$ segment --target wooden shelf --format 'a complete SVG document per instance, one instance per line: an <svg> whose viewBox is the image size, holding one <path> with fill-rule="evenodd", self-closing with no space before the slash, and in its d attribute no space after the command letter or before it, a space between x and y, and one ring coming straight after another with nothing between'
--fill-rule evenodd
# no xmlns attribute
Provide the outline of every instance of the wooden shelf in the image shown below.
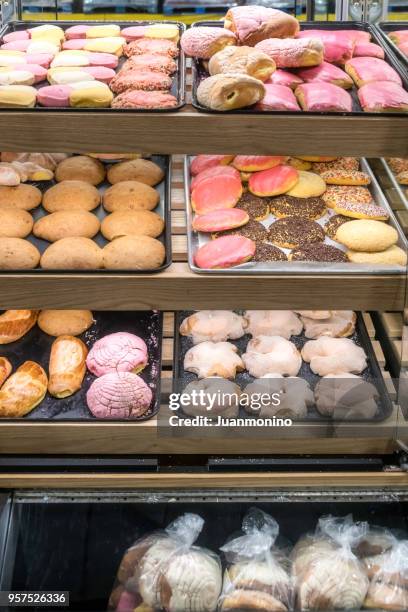
<svg viewBox="0 0 408 612"><path fill-rule="evenodd" d="M209 153L315 155L349 155L370 157L391 156L408 157L408 118L394 116L380 117L363 115L359 117L313 116L300 113L296 115L276 115L210 114L200 113L188 104L180 113L150 113L74 111L0 111L0 150L13 151L45 151L78 152L100 151L109 152L141 150L148 153L186 154Z"/></svg>

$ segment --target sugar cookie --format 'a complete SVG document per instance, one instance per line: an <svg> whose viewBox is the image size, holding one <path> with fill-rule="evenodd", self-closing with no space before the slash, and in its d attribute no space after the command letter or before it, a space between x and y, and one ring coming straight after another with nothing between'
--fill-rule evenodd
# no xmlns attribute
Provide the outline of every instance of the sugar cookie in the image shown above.
<svg viewBox="0 0 408 612"><path fill-rule="evenodd" d="M351 250L347 251L347 256L350 262L365 264L392 264L406 266L407 262L407 255L405 251L396 245L394 245L380 252L358 252Z"/></svg>
<svg viewBox="0 0 408 612"><path fill-rule="evenodd" d="M299 180L295 186L287 192L287 195L295 197L305 198L321 196L326 190L326 183L319 175L307 171L299 170Z"/></svg>
<svg viewBox="0 0 408 612"><path fill-rule="evenodd" d="M379 221L366 219L362 220L360 219L351 221L342 225L338 229L336 235L336 239L341 243L348 247L348 249L361 252L374 252L383 251L398 242L398 232L391 226Z"/></svg>

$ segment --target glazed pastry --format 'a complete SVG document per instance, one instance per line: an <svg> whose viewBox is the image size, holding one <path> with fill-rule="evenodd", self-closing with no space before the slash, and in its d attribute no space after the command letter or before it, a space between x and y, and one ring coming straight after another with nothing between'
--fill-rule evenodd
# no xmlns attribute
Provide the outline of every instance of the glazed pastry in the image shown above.
<svg viewBox="0 0 408 612"><path fill-rule="evenodd" d="M326 190L326 184L321 176L314 173L300 170L298 173L298 181L295 186L290 189L286 195L299 198L313 198L321 196Z"/></svg>
<svg viewBox="0 0 408 612"><path fill-rule="evenodd" d="M348 74L338 67L325 61L323 61L320 65L310 68L303 69L298 72L298 75L304 83L327 82L345 89L349 89L353 86L353 82L351 78Z"/></svg>
<svg viewBox="0 0 408 612"><path fill-rule="evenodd" d="M326 212L326 206L324 201L319 197L300 198L285 194L270 199L270 210L276 217L281 218L292 216L301 217L310 220L316 220L322 217Z"/></svg>
<svg viewBox="0 0 408 612"><path fill-rule="evenodd" d="M8 344L20 339L37 323L38 311L32 310L8 310L0 315L0 344Z"/></svg>
<svg viewBox="0 0 408 612"><path fill-rule="evenodd" d="M124 47L124 52L127 57L131 57L134 55L143 55L147 54L164 55L173 58L178 57L179 53L177 45L172 41L161 39L149 39L145 38L131 42Z"/></svg>
<svg viewBox="0 0 408 612"><path fill-rule="evenodd" d="M273 84L265 84L265 95L260 102L256 104L255 109L265 111L300 111L300 108L292 91L289 87Z"/></svg>
<svg viewBox="0 0 408 612"><path fill-rule="evenodd" d="M244 364L238 353L238 348L234 345L228 342L212 342L206 341L198 344L188 350L184 359L184 369L197 375L199 379L206 378L213 376L218 376L229 379L235 379L237 372L244 370Z"/></svg>
<svg viewBox="0 0 408 612"><path fill-rule="evenodd" d="M73 180L84 181L96 186L104 180L105 176L105 170L103 165L100 161L84 155L75 156L69 157L59 163L55 170L55 179L59 182L67 180Z"/></svg>
<svg viewBox="0 0 408 612"><path fill-rule="evenodd" d="M380 221L386 221L389 219L389 215L383 207L374 204L352 203L346 201L340 202L332 209L341 216L358 219L368 219Z"/></svg>
<svg viewBox="0 0 408 612"><path fill-rule="evenodd" d="M145 210L149 211L154 209L158 205L160 198L158 191L152 187L136 180L128 180L117 182L106 190L103 195L103 206L106 211L110 212L128 210Z"/></svg>
<svg viewBox="0 0 408 612"><path fill-rule="evenodd" d="M394 265L407 266L407 256L406 251L395 245L394 245L380 252L364 252L349 250L347 252L347 256L350 262L364 264L373 264Z"/></svg>
<svg viewBox="0 0 408 612"><path fill-rule="evenodd" d="M57 337L62 335L77 336L83 333L92 326L94 322L92 312L88 310L42 310L39 315L37 323L40 329L48 335Z"/></svg>
<svg viewBox="0 0 408 612"><path fill-rule="evenodd" d="M231 311L224 310L203 310L195 313L184 319L180 326L180 335L190 337L194 344L210 341L213 342L223 342L240 338L246 333L244 330L244 321L241 316Z"/></svg>
<svg viewBox="0 0 408 612"><path fill-rule="evenodd" d="M46 394L48 382L46 374L42 367L36 363L31 361L25 361L5 382L0 391L0 416L4 418L21 418L33 410L44 398Z"/></svg>
<svg viewBox="0 0 408 612"><path fill-rule="evenodd" d="M242 194L242 186L240 178L223 175L219 175L212 178L205 179L198 184L192 192L191 197L191 205L194 211L198 214L205 214L213 211L235 207Z"/></svg>
<svg viewBox="0 0 408 612"><path fill-rule="evenodd" d="M33 219L30 213L24 210L9 208L0 208L0 237L9 237L24 238L30 234L33 226Z"/></svg>
<svg viewBox="0 0 408 612"><path fill-rule="evenodd" d="M385 56L384 50L380 45L369 42L358 42L354 48L353 57L375 57L384 60Z"/></svg>
<svg viewBox="0 0 408 612"><path fill-rule="evenodd" d="M12 371L12 366L8 359L4 357L0 357L0 387L1 387L7 378L8 378Z"/></svg>
<svg viewBox="0 0 408 612"><path fill-rule="evenodd" d="M196 215L192 222L192 229L195 231L199 231L207 233L217 233L235 229L247 224L249 220L249 216L248 213L237 208L232 208L228 209L218 210L202 215Z"/></svg>
<svg viewBox="0 0 408 612"><path fill-rule="evenodd" d="M148 362L147 346L145 342L139 337L134 334L123 332L119 332L107 335L95 342L88 355L86 362L88 370L97 376L115 372L129 372L138 373L145 368Z"/></svg>
<svg viewBox="0 0 408 612"><path fill-rule="evenodd" d="M345 70L351 77L357 86L359 88L370 83L386 82L389 81L395 83L400 86L402 86L401 78L395 70L385 61L374 57L357 57L348 61L345 66Z"/></svg>
<svg viewBox="0 0 408 612"><path fill-rule="evenodd" d="M239 47L235 46L229 46L211 56L209 63L209 71L210 75L222 73L243 73L258 79L265 82L272 74L276 68L275 62L264 53L256 49L250 47L244 46Z"/></svg>
<svg viewBox="0 0 408 612"><path fill-rule="evenodd" d="M282 248L288 248L293 249L306 244L324 242L325 235L323 229L318 223L299 217L286 217L276 221L269 226L269 241Z"/></svg>
<svg viewBox="0 0 408 612"><path fill-rule="evenodd" d="M234 159L234 155L197 155L192 159L190 166L190 171L191 175L195 176L206 170L209 170L220 165L223 166L227 166Z"/></svg>
<svg viewBox="0 0 408 612"><path fill-rule="evenodd" d="M35 223L33 229L34 236L50 242L55 242L60 239L75 236L79 237L92 238L100 231L100 223L98 218L92 213L82 210L65 210L46 215L38 219Z"/></svg>
<svg viewBox="0 0 408 612"><path fill-rule="evenodd" d="M303 327L301 321L291 310L248 310L244 312L244 326L247 333L254 337L263 336L281 336L289 340L292 335L301 335Z"/></svg>
<svg viewBox="0 0 408 612"><path fill-rule="evenodd" d="M299 22L293 17L282 11L276 9L260 6L238 6L229 9L224 20L224 27L232 31L237 37L240 44L245 45L253 46L265 39L274 38L279 38L284 39L288 37L294 37L299 31Z"/></svg>
<svg viewBox="0 0 408 612"><path fill-rule="evenodd" d="M331 245L318 242L320 243L302 245L291 251L288 257L289 261L304 261L315 262L338 263L343 263L348 261L346 254L341 250Z"/></svg>
<svg viewBox="0 0 408 612"><path fill-rule="evenodd" d="M81 237L70 237L63 238L51 244L43 253L41 257L40 264L43 269L66 270L85 270L100 269L102 266L102 250L92 239Z"/></svg>
<svg viewBox="0 0 408 612"><path fill-rule="evenodd" d="M288 87L294 90L297 86L303 82L297 73L296 75L284 70L280 69L276 69L268 81L266 81L266 84L274 84Z"/></svg>
<svg viewBox="0 0 408 612"><path fill-rule="evenodd" d="M152 161L144 159L132 159L115 164L109 167L107 174L108 181L113 185L119 182L132 180L140 182L150 186L155 186L163 180L164 174L162 168Z"/></svg>
<svg viewBox="0 0 408 612"><path fill-rule="evenodd" d="M164 73L152 71L153 70L146 70L144 71L128 71L124 73L119 73L110 81L110 87L113 92L119 94L125 91L130 90L157 91L169 91L172 85L172 79Z"/></svg>
<svg viewBox="0 0 408 612"><path fill-rule="evenodd" d="M122 236L107 244L103 249L103 265L106 269L123 270L156 270L165 263L166 253L163 243L156 239L149 236L141 236Z"/></svg>
<svg viewBox="0 0 408 612"><path fill-rule="evenodd" d="M372 196L369 190L363 186L350 186L328 185L327 186L326 190L322 197L326 204L329 208L333 208L344 201L355 204L372 204Z"/></svg>
<svg viewBox="0 0 408 612"><path fill-rule="evenodd" d="M315 404L318 412L324 416L329 416L335 419L372 419L376 414L378 410L378 405L379 393L374 385L355 375L348 373L334 375L332 374L323 377L317 384L315 388Z"/></svg>
<svg viewBox="0 0 408 612"><path fill-rule="evenodd" d="M41 255L37 248L27 240L16 238L3 237L5 238L0 238L0 270L26 270L36 268L40 260Z"/></svg>
<svg viewBox="0 0 408 612"><path fill-rule="evenodd" d="M281 165L270 169L252 174L248 182L249 191L253 194L260 197L280 195L287 192L295 186L299 180L299 172L293 167L285 165Z"/></svg>
<svg viewBox="0 0 408 612"><path fill-rule="evenodd" d="M206 179L221 175L224 176L231 176L237 179L240 179L240 175L239 171L235 168L231 166L220 165L218 166L211 167L206 170L204 170L192 178L190 185L190 191L193 191L196 186L202 181Z"/></svg>
<svg viewBox="0 0 408 612"><path fill-rule="evenodd" d="M398 83L381 81L383 82L372 82L361 87L358 91L358 96L361 106L365 112L408 112L408 92L404 89Z"/></svg>
<svg viewBox="0 0 408 612"><path fill-rule="evenodd" d="M217 74L201 81L197 89L197 99L200 104L214 110L222 111L248 107L258 102L265 96L265 88L262 82L252 77L242 74Z"/></svg>
<svg viewBox="0 0 408 612"><path fill-rule="evenodd" d="M98 190L92 185L85 181L71 180L64 180L48 189L43 196L43 206L49 213L65 210L81 210L90 211L96 208L100 203L100 195Z"/></svg>
<svg viewBox="0 0 408 612"><path fill-rule="evenodd" d="M59 337L52 343L49 366L49 373L48 390L51 395L57 398L65 398L70 396L80 389L85 375L86 369L85 363L88 350L84 343L79 339L68 335L64 335Z"/></svg>
<svg viewBox="0 0 408 612"><path fill-rule="evenodd" d="M297 68L311 66L316 66L322 63L324 48L322 42L318 39L313 38L309 39L289 39L269 38L257 44L255 48L264 53L275 62L277 68Z"/></svg>
<svg viewBox="0 0 408 612"><path fill-rule="evenodd" d="M364 350L348 338L335 338L323 336L315 340L310 340L304 345L301 352L303 360L310 364L312 371L320 376L324 376L330 374L346 373L359 374L367 367L367 359Z"/></svg>
<svg viewBox="0 0 408 612"><path fill-rule="evenodd" d="M116 371L103 375L95 380L91 385L86 396L88 408L94 417L102 419L128 419L143 417L149 409L151 405L153 397L151 390L141 377L131 372Z"/></svg>
<svg viewBox="0 0 408 612"><path fill-rule="evenodd" d="M37 90L33 87L25 85L0 85L0 108L15 107L29 108L35 106L37 98Z"/></svg>
<svg viewBox="0 0 408 612"><path fill-rule="evenodd" d="M238 417L239 407L239 401L241 390L237 384L223 378L217 377L210 377L200 380L195 380L189 383L183 390L183 395L185 398L194 393L197 394L198 401L192 401L190 405L185 401L182 407L183 413L189 416L205 416L211 419L215 419L219 416L226 418ZM212 404L204 399L210 397L220 398Z"/></svg>
<svg viewBox="0 0 408 612"><path fill-rule="evenodd" d="M302 360L299 352L294 344L285 338L278 336L269 336L261 335L251 340L248 344L245 352L242 356L245 367L251 375L257 378L273 373L289 376L297 376L301 366Z"/></svg>
<svg viewBox="0 0 408 612"><path fill-rule="evenodd" d="M227 46L236 45L236 36L229 30L223 28L198 26L199 27L190 28L183 33L180 43L182 49L187 56L203 59L209 59Z"/></svg>
<svg viewBox="0 0 408 612"><path fill-rule="evenodd" d="M334 338L352 336L355 330L356 314L352 311L334 311L329 318L316 320L303 316L301 317L305 330L305 336L309 339L315 339L323 336L336 337Z"/></svg>
<svg viewBox="0 0 408 612"><path fill-rule="evenodd" d="M201 246L196 252L194 257L195 263L198 267L203 268L215 269L220 268L227 268L245 263L254 257L256 245L255 242L243 236L237 235L227 235L215 239Z"/></svg>
<svg viewBox="0 0 408 612"><path fill-rule="evenodd" d="M342 185L348 185L352 186L357 185L369 185L371 182L369 175L364 172L359 171L355 171L340 169L333 169L320 172L321 177L327 184Z"/></svg>
<svg viewBox="0 0 408 612"><path fill-rule="evenodd" d="M351 221L342 225L336 232L336 239L350 249L355 251L370 252L374 252L383 251L397 243L398 239L398 233L395 228L382 222L368 219L360 219Z"/></svg>
<svg viewBox="0 0 408 612"><path fill-rule="evenodd" d="M114 108L127 108L144 109L171 108L177 106L178 102L176 97L169 93L160 91L153 91L147 92L140 90L127 90L123 93L118 95L112 102L111 107Z"/></svg>
<svg viewBox="0 0 408 612"><path fill-rule="evenodd" d="M320 111L328 112L333 111L352 112L352 99L349 93L340 87L330 83L316 82L299 85L295 90L295 94L301 107L305 111Z"/></svg>

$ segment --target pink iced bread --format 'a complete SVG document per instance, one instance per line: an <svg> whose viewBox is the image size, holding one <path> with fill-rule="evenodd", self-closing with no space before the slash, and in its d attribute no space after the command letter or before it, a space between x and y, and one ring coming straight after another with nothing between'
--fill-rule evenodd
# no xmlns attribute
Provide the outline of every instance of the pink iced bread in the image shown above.
<svg viewBox="0 0 408 612"><path fill-rule="evenodd" d="M346 71L353 79L359 88L360 87L370 82L389 81L402 85L402 80L398 73L386 62L380 59L373 57L355 57L348 61L346 65Z"/></svg>
<svg viewBox="0 0 408 612"><path fill-rule="evenodd" d="M88 25L77 25L66 29L65 34L66 40L81 39L87 38L86 37L86 33L89 29L92 26Z"/></svg>
<svg viewBox="0 0 408 612"><path fill-rule="evenodd" d="M324 82L317 82L315 83L305 83L298 86L295 91L296 96L303 110L311 112L327 112L331 111L352 112L352 99L349 93L343 89L330 83Z"/></svg>
<svg viewBox="0 0 408 612"><path fill-rule="evenodd" d="M85 46L87 42L87 38L75 38L67 40L62 44L62 49L65 50L79 50L84 49Z"/></svg>
<svg viewBox="0 0 408 612"><path fill-rule="evenodd" d="M39 65L35 64L20 64L12 68L15 70L19 70L28 71L33 74L35 79L35 83L38 83L42 81L46 80L47 74L47 69Z"/></svg>
<svg viewBox="0 0 408 612"><path fill-rule="evenodd" d="M118 57L115 55L107 53L95 52L88 52L87 54L89 58L91 66L103 66L107 68L115 69L118 65Z"/></svg>
<svg viewBox="0 0 408 612"><path fill-rule="evenodd" d="M398 49L403 53L408 56L408 39L407 41L400 43Z"/></svg>
<svg viewBox="0 0 408 612"><path fill-rule="evenodd" d="M17 31L11 32L3 36L3 43L7 43L20 40L27 40L31 37L30 36L29 32L26 30L21 30Z"/></svg>
<svg viewBox="0 0 408 612"><path fill-rule="evenodd" d="M31 40L29 39L21 39L17 40L16 40L3 44L0 48L3 50L17 51L21 51L25 52L30 44L31 44Z"/></svg>
<svg viewBox="0 0 408 612"><path fill-rule="evenodd" d="M48 69L53 59L53 55L49 54L44 54L37 53L33 54L26 54L25 59L28 64L36 64Z"/></svg>
<svg viewBox="0 0 408 612"><path fill-rule="evenodd" d="M90 371L97 376L113 372L137 372L143 369L148 363L147 347L144 341L139 337L133 334L125 332L118 332L103 337L94 344L87 357L87 366Z"/></svg>
<svg viewBox="0 0 408 612"><path fill-rule="evenodd" d="M143 380L140 376L131 372L115 371L101 376L92 383L87 393L87 404L90 411L96 418L113 419L120 419L135 418L143 416L149 408L152 401L152 391Z"/></svg>
<svg viewBox="0 0 408 612"><path fill-rule="evenodd" d="M37 100L40 105L47 107L68 107L69 105L70 94L73 89L67 85L51 85L43 87L38 90Z"/></svg>
<svg viewBox="0 0 408 612"><path fill-rule="evenodd" d="M336 85L345 89L351 88L353 86L353 82L351 78L347 73L337 66L334 65L327 62L324 62L318 66L303 69L298 72L299 77L306 83L321 82L327 82Z"/></svg>
<svg viewBox="0 0 408 612"><path fill-rule="evenodd" d="M350 40L355 43L360 42L368 42L372 39L370 33L362 31L356 30L342 30L326 29L328 30L320 29L305 29L297 34L297 38L320 37L323 41L326 40L331 41L335 39L342 40Z"/></svg>
<svg viewBox="0 0 408 612"><path fill-rule="evenodd" d="M354 46L354 42L349 39L343 39L335 37L331 40L327 39L323 40L324 50L324 60L331 63L342 65L347 61L353 57Z"/></svg>
<svg viewBox="0 0 408 612"><path fill-rule="evenodd" d="M358 95L361 106L365 112L408 112L408 92L403 89L399 84L387 81L367 83L358 90Z"/></svg>
<svg viewBox="0 0 408 612"><path fill-rule="evenodd" d="M299 75L296 75L284 70L280 69L276 69L276 70L266 82L265 80L265 85L269 84L273 84L285 86L294 89L303 82Z"/></svg>
<svg viewBox="0 0 408 612"><path fill-rule="evenodd" d="M384 51L381 46L370 42L360 42L355 45L354 50L353 57L375 57L380 59L384 59L385 55Z"/></svg>
<svg viewBox="0 0 408 612"><path fill-rule="evenodd" d="M288 87L276 84L265 84L266 93L263 99L255 105L255 109L267 111L269 110L282 111L301 111L293 91Z"/></svg>
<svg viewBox="0 0 408 612"><path fill-rule="evenodd" d="M87 66L80 69L89 74L95 79L102 82L108 84L116 74L114 70L110 68L103 66Z"/></svg>
<svg viewBox="0 0 408 612"><path fill-rule="evenodd" d="M141 38L144 38L147 30L147 26L133 26L122 29L121 34L126 40L127 42L131 42L135 40L137 40Z"/></svg>
<svg viewBox="0 0 408 612"><path fill-rule="evenodd" d="M201 268L212 269L221 269L239 265L248 261L254 256L256 247L255 242L243 236L237 235L228 235L214 239L200 247L196 252L194 257L196 265Z"/></svg>

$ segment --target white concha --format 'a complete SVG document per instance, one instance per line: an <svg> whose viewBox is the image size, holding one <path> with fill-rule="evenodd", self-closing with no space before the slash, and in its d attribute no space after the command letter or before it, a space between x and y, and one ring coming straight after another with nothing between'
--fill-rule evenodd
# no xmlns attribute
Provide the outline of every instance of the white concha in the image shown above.
<svg viewBox="0 0 408 612"><path fill-rule="evenodd" d="M195 313L184 319L180 326L180 334L192 338L194 345L206 341L219 342L223 342L230 339L232 340L240 338L245 334L243 317L229 310L204 310Z"/></svg>
<svg viewBox="0 0 408 612"><path fill-rule="evenodd" d="M280 564L273 558L269 560L259 561L253 560L245 562L239 562L229 567L226 571L224 577L224 588L242 589L262 591L266 592L288 605L291 595L292 582L290 576Z"/></svg>
<svg viewBox="0 0 408 612"><path fill-rule="evenodd" d="M280 336L289 340L292 335L298 335L302 333L303 325L297 315L292 310L247 310L244 314L246 332L255 337L263 335L270 336Z"/></svg>
<svg viewBox="0 0 408 612"><path fill-rule="evenodd" d="M160 595L161 585L161 578L167 564L171 558L176 556L179 547L176 541L168 537L162 538L155 542L147 551L141 560L138 568L139 578L138 583L140 595L142 596L144 604L152 608L157 609L162 608Z"/></svg>

